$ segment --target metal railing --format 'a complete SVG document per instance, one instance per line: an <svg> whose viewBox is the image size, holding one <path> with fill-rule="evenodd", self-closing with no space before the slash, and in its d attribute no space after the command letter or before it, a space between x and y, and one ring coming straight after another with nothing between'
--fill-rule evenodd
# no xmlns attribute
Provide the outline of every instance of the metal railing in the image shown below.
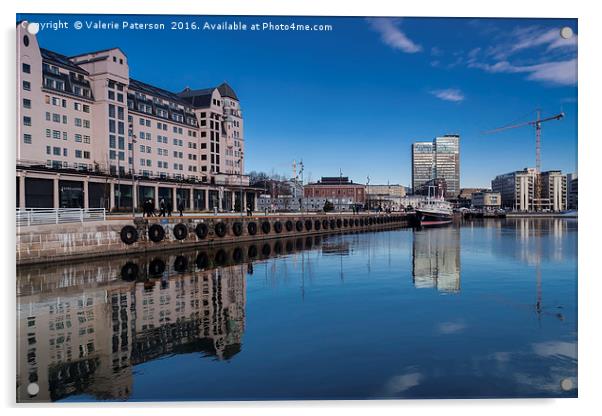
<svg viewBox="0 0 602 416"><path fill-rule="evenodd" d="M16 223L17 227L22 226L68 223L78 222L101 221L106 219L106 212L105 208L90 208L86 209L74 208L61 208L57 209L49 208L18 208L16 211Z"/></svg>

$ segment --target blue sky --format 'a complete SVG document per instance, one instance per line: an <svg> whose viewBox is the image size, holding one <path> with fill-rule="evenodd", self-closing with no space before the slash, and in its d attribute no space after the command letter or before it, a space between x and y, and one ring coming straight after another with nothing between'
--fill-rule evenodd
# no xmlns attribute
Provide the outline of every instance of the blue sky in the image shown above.
<svg viewBox="0 0 602 416"><path fill-rule="evenodd" d="M177 92L185 87L202 88L228 81L240 97L245 119L246 170L260 170L290 175L292 160L304 159L306 180L342 173L357 182L394 183L409 185L411 176L410 143L449 133L461 134L461 187L488 186L495 175L535 165L535 132L531 126L492 135L482 134L489 129L534 118L536 108L541 108L545 116L565 111L566 119L543 124L542 169L577 170L577 21L573 19L480 19L404 18L262 17L17 15L17 20L69 22L69 29L39 31L40 46L68 55L118 46L127 54L132 77ZM329 24L333 26L333 31L208 31L74 30L73 21L162 22L169 28L170 21L216 22ZM560 28L570 26L575 34L569 41L559 37Z"/></svg>

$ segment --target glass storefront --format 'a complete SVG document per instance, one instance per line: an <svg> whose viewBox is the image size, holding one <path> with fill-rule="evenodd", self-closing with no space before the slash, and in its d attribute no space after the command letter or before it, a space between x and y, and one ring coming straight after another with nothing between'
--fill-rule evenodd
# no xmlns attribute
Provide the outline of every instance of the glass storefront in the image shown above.
<svg viewBox="0 0 602 416"><path fill-rule="evenodd" d="M84 201L83 182L77 181L59 180L59 208L84 208Z"/></svg>

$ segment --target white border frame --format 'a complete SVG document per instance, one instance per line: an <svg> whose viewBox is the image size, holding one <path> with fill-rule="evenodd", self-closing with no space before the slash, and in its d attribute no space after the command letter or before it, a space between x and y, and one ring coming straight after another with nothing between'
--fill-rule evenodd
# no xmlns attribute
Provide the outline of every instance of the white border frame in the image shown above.
<svg viewBox="0 0 602 416"><path fill-rule="evenodd" d="M325 413L340 411L352 415L376 411L383 414L417 411L450 415L506 415L510 412L544 412L548 415L591 414L596 404L600 408L598 372L600 368L600 325L598 321L602 302L596 299L602 277L597 262L599 218L593 211L602 207L596 185L600 174L596 166L602 154L599 120L601 89L600 41L602 37L602 15L596 10L594 2L548 0L544 2L520 0L499 0L495 2L460 0L428 0L396 4L389 0L372 0L365 2L346 0L306 0L302 2L279 0L215 0L211 2L199 0L79 0L9 0L9 4L3 3L2 24L3 43L1 84L0 115L8 150L2 152L4 173L12 202L2 205L4 226L2 262L8 272L3 275L5 316L3 352L2 403L11 408L10 414L18 409L49 414L82 413L97 415L104 411L100 406L120 409L132 414L163 415L167 408L176 408L179 414L193 414L199 411L210 411L214 414L240 414L242 410L251 415ZM134 14L142 12L146 14L284 15L349 16L431 16L454 17L553 17L578 18L579 46L579 123L578 157L580 180L580 221L586 225L579 230L579 399L445 400L363 401L243 402L192 402L164 403L49 405L34 406L15 405L15 287L14 164L16 151L15 134L15 13L81 13Z"/></svg>

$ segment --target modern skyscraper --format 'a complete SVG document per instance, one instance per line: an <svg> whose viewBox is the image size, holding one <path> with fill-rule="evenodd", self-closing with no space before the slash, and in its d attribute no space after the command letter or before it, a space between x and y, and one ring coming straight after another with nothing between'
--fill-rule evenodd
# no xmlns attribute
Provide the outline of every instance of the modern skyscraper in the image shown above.
<svg viewBox="0 0 602 416"><path fill-rule="evenodd" d="M414 193L422 185L430 180L434 177L434 158L433 154L434 150L434 146L433 142L417 142L412 144L412 188Z"/></svg>
<svg viewBox="0 0 602 416"><path fill-rule="evenodd" d="M460 166L459 135L446 135L435 138L432 142L417 142L412 145L412 187L415 192L421 185L433 179L444 179L446 184L446 197L456 197L460 191Z"/></svg>

